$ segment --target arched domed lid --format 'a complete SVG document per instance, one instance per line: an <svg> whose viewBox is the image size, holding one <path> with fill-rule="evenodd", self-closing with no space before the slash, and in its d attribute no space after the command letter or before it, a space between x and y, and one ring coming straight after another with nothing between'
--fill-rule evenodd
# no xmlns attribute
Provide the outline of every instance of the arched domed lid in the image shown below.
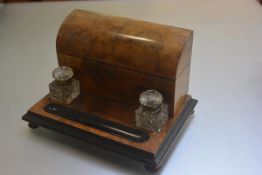
<svg viewBox="0 0 262 175"><path fill-rule="evenodd" d="M99 14L97 13L79 10L74 10L65 20L60 28L57 38L57 53L76 57L83 60L88 59L107 64L139 72L146 73L174 80L183 68L178 68L183 58L184 49L189 41L192 43L192 36L193 32L190 30L183 29L170 26L135 20L125 18Z"/></svg>

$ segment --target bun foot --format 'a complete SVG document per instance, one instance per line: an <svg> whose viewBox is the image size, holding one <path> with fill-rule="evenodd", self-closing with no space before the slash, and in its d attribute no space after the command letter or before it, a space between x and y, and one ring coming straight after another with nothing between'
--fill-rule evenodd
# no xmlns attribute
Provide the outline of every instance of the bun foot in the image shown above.
<svg viewBox="0 0 262 175"><path fill-rule="evenodd" d="M151 173L157 172L160 168L161 167L156 167L148 165L143 166L145 167L145 169L149 172L153 172Z"/></svg>
<svg viewBox="0 0 262 175"><path fill-rule="evenodd" d="M39 126L32 123L28 123L28 127L32 129L35 129L39 127Z"/></svg>

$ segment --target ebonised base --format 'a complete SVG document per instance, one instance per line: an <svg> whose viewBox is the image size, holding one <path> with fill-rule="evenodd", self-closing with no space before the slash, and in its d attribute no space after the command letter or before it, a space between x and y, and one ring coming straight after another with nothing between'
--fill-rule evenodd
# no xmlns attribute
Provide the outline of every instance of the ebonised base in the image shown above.
<svg viewBox="0 0 262 175"><path fill-rule="evenodd" d="M77 138L103 148L120 154L131 158L141 162L145 164L145 167L148 171L153 172L158 171L169 153L173 149L175 145L175 139L177 135L181 129L187 118L194 112L194 108L197 103L197 100L191 98L185 105L185 106L179 117L177 122L170 128L166 137L163 141L156 154L152 156L147 155L146 153L140 150L135 149L127 145L124 145L118 142L105 138L99 136L93 133L87 132L80 129L55 120L50 119L35 113L29 111L21 118L28 122L28 127L35 130L38 126L53 130L69 136Z"/></svg>

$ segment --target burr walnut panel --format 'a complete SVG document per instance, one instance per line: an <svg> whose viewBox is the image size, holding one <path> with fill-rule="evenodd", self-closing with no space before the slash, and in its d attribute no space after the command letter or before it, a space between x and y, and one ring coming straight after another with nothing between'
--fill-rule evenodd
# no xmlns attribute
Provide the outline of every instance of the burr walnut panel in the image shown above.
<svg viewBox="0 0 262 175"><path fill-rule="evenodd" d="M181 103L188 90L189 69L192 45L193 32L189 30L158 24L130 19L126 18L100 14L81 10L75 10L67 17L61 26L57 38L57 46L58 60L60 65L66 65L73 68L76 76L80 81L82 93L90 93L116 101L134 106L138 106L138 97L143 90L154 89L162 93L166 103L169 105L169 115L172 117L178 107L177 103Z"/></svg>

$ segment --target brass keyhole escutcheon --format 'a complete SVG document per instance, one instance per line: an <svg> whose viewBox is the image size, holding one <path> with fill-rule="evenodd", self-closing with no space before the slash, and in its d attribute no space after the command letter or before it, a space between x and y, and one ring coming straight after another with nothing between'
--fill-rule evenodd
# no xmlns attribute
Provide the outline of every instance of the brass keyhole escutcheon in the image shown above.
<svg viewBox="0 0 262 175"><path fill-rule="evenodd" d="M105 69L106 75L110 78L115 78L116 74L115 70L112 68L107 68Z"/></svg>

